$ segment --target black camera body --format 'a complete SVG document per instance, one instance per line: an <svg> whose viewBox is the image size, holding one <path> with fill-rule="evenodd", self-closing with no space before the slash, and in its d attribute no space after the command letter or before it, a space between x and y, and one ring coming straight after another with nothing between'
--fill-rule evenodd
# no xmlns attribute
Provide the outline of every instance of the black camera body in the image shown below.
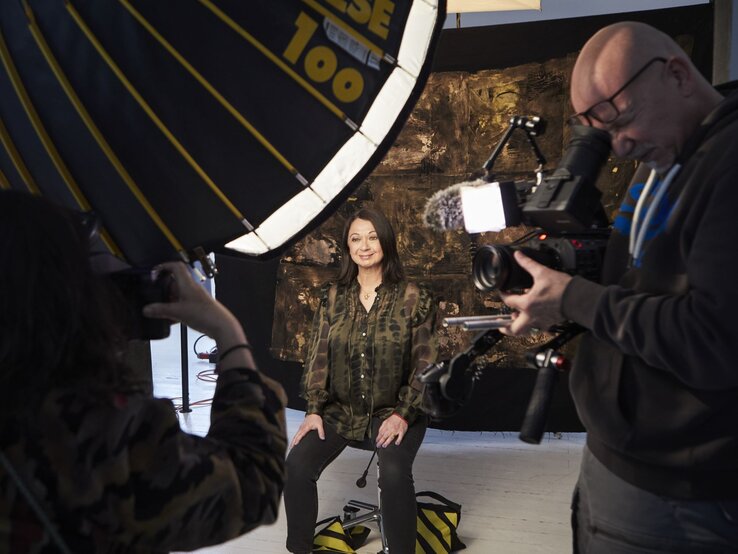
<svg viewBox="0 0 738 554"><path fill-rule="evenodd" d="M472 267L473 280L477 289L487 292L496 290L518 291L532 286L532 277L516 263L513 254L517 249L542 264L556 270L598 281L600 277L605 250L610 231L609 224L600 200L602 194L594 185L600 170L610 151L610 138L606 132L592 127L576 126L572 128L572 137L558 166L553 173L537 182L519 182L499 185L515 186L518 201L517 212L512 219L513 224L523 223L543 230L536 236L520 243L505 245L483 245L475 250Z"/></svg>
<svg viewBox="0 0 738 554"><path fill-rule="evenodd" d="M110 308L114 313L116 322L119 326L123 337L128 340L157 340L169 337L172 321L164 319L145 317L142 312L145 305L152 303L169 302L172 298L172 288L173 278L170 272L131 266L126 262L111 254L101 238L99 230L100 223L95 213L73 211L72 215L76 217L85 233L89 249L89 262L92 272L100 278L106 287L111 304Z"/></svg>
<svg viewBox="0 0 738 554"><path fill-rule="evenodd" d="M163 319L145 317L142 312L144 306L151 303L169 302L171 298L171 288L173 279L171 273L166 271L154 271L149 269L131 268L105 275L111 285L117 310L118 320L125 336L130 339L147 340L156 340L168 337L170 333L171 321Z"/></svg>
<svg viewBox="0 0 738 554"><path fill-rule="evenodd" d="M539 263L555 270L582 276L590 280L599 281L609 234L606 230L571 235L562 235L554 238L541 234L517 246L505 245L482 245L475 253L472 265L472 276L475 286L478 290L487 292L495 290L510 291L518 291L532 287L532 277L514 261L514 251L518 250Z"/></svg>

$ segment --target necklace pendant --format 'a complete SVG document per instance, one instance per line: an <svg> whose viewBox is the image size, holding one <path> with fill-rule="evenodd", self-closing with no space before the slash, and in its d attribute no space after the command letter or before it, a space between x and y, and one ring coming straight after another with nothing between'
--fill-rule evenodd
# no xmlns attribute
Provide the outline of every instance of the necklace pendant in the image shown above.
<svg viewBox="0 0 738 554"><path fill-rule="evenodd" d="M364 299L367 300L369 299L370 295L370 293L365 293L364 295Z"/></svg>

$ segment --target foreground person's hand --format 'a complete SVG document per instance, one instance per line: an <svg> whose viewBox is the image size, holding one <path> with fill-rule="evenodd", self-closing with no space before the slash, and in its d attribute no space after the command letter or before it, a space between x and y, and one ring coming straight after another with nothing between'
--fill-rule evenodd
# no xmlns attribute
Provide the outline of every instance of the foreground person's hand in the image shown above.
<svg viewBox="0 0 738 554"><path fill-rule="evenodd" d="M248 367L257 369L249 348L243 347L232 350L234 346L248 344L243 330L238 320L226 307L210 296L204 288L195 282L186 266L180 262L168 262L156 267L161 271L170 271L172 279L169 302L148 304L143 310L144 316L168 319L182 323L214 339L221 357L224 352L231 351L223 363L218 363L218 371L232 367Z"/></svg>

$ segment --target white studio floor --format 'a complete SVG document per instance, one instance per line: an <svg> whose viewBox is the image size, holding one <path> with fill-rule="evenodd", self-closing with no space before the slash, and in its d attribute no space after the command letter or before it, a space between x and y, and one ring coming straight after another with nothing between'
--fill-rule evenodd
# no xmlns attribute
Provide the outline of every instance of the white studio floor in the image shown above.
<svg viewBox="0 0 738 554"><path fill-rule="evenodd" d="M584 433L565 433L560 436L547 434L540 445L529 445L518 440L516 432L457 432L429 429L414 464L416 491L433 490L463 505L459 536L466 545L468 554L527 554L571 552L570 497L577 477L584 440ZM370 469L366 488L360 490L355 484L369 461L370 453L349 448L325 471L319 482L320 518L341 514L343 505L351 498L376 504L376 472ZM180 326L173 326L171 338L151 343L155 396L172 398L176 406L181 404ZM182 427L193 434L204 435L208 430L210 405L196 402L212 398L215 382L198 379L198 373L212 369L210 364L195 357L192 346L199 335L190 329L188 336L190 401L193 411L179 414ZM259 528L244 536L219 546L202 549L196 552L212 554L285 553L286 521L283 512L275 524ZM382 549L378 531L372 527L368 542L358 551L363 554L376 553ZM288 434L291 438L305 413L289 409L287 413ZM198 351L207 350L214 344L205 337L198 344Z"/></svg>

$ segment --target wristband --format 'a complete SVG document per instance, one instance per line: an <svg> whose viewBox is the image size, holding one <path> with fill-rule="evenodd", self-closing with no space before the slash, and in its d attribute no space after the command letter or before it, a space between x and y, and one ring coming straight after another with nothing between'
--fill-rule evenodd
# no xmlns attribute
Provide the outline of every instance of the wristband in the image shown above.
<svg viewBox="0 0 738 554"><path fill-rule="evenodd" d="M218 354L218 363L220 363L230 354L236 350L243 348L250 350L253 354L253 348L250 344L246 343L239 343L227 349L223 352Z"/></svg>

